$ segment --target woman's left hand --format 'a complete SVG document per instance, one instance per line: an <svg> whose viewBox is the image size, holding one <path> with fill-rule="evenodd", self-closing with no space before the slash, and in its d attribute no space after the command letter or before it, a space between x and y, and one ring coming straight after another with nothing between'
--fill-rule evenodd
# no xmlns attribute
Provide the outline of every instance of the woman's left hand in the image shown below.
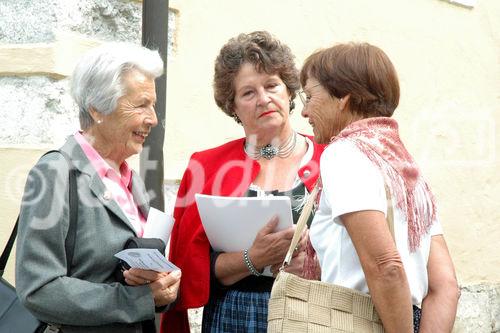
<svg viewBox="0 0 500 333"><path fill-rule="evenodd" d="M290 263L285 270L287 272L300 276L302 276L303 270L303 266L305 261L306 255L306 249L308 238L308 231L307 229L302 233L301 238L292 255L292 259ZM274 276L276 276L283 262L279 262L279 263L272 265L270 269Z"/></svg>
<svg viewBox="0 0 500 333"><path fill-rule="evenodd" d="M123 274L125 278L125 281L128 285L133 286L148 284L159 279L163 276L168 275L168 273L162 273L150 270L146 270L134 268L124 271Z"/></svg>

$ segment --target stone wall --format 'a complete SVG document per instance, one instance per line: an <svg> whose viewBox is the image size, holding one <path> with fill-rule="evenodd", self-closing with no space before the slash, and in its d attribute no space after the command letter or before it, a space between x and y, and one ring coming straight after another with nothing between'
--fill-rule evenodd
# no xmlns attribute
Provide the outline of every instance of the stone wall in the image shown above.
<svg viewBox="0 0 500 333"><path fill-rule="evenodd" d="M0 100L2 100L0 130L0 143L12 145L35 145L39 144L50 145L63 142L65 137L79 128L77 110L68 92L68 79L57 80L50 77L38 76L20 77L0 77Z"/></svg>
<svg viewBox="0 0 500 333"><path fill-rule="evenodd" d="M0 58L4 60L21 48L24 55L22 60L24 67L17 72L11 72L13 57L9 61L3 62L0 72L9 73L0 77L0 116L2 120L0 124L0 144L43 144L48 145L61 143L67 135L79 128L76 109L68 93L68 82L64 75L69 73L79 54L72 54L70 49L74 47L71 37L66 37L67 43L61 42L61 36L69 34L75 38L93 40L95 45L102 41L130 41L140 43L142 3L135 1L89 0L72 1L60 0L45 1L38 0L0 1L0 11L2 15L0 22ZM68 73L59 73L51 66L52 62L64 62L68 64ZM47 55L46 50L52 50Z"/></svg>
<svg viewBox="0 0 500 333"><path fill-rule="evenodd" d="M461 286L461 294L457 316L453 333L488 333L492 332L496 333L500 332L500 284L490 284L478 284Z"/></svg>
<svg viewBox="0 0 500 333"><path fill-rule="evenodd" d="M70 31L101 40L123 40L140 42L141 32L141 11L142 3L137 1L89 0L48 0L18 0L14 1L1 1L0 6L2 17L0 24L0 43L33 43L54 42L58 31Z"/></svg>
<svg viewBox="0 0 500 333"><path fill-rule="evenodd" d="M76 61L83 51L104 41L129 41L139 43L141 38L142 3L137 1L89 0L72 1L60 0L45 1L39 0L11 1L0 1L0 11L2 15L0 22L0 104L0 145L38 144L49 145L60 145L66 136L79 128L77 110L68 94L68 82L67 77L71 72ZM173 35L175 24L175 12L169 11L170 33L169 55L172 55Z"/></svg>

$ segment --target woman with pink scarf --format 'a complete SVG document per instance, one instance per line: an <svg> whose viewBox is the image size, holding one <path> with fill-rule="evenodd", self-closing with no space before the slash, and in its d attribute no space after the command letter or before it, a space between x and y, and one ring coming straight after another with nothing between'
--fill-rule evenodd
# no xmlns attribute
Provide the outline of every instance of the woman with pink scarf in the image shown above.
<svg viewBox="0 0 500 333"><path fill-rule="evenodd" d="M319 143L330 143L321 157L322 194L310 231L311 241L318 255L322 272L321 280L361 291L370 294L386 332L408 333L413 332L452 332L459 295L454 269L436 211L435 199L416 163L400 139L397 122L391 117L399 102L399 85L396 72L390 60L382 50L369 44L350 43L337 45L314 53L306 59L300 78L304 91L301 97L304 103L302 115L307 118L313 128L315 140ZM388 209L393 209L393 231L386 219Z"/></svg>

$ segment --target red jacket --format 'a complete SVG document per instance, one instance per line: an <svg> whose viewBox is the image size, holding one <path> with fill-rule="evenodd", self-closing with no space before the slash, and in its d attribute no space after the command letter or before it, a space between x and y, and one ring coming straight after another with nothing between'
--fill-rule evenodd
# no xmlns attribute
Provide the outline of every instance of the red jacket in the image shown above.
<svg viewBox="0 0 500 333"><path fill-rule="evenodd" d="M178 333L189 332L187 309L201 307L207 303L209 296L210 274L210 245L202 225L194 199L194 194L199 193L226 196L242 196L256 177L260 170L260 165L254 160L248 158L243 149L245 139L241 138L227 143L218 147L193 154L183 177L178 191L174 215L175 223L172 231L170 243L170 260L181 269L182 273L178 302L174 308L162 316L161 323L161 333L172 332ZM320 156L325 146L314 143L314 152L311 161L306 165L299 169L298 175L310 192L319 176L319 164Z"/></svg>

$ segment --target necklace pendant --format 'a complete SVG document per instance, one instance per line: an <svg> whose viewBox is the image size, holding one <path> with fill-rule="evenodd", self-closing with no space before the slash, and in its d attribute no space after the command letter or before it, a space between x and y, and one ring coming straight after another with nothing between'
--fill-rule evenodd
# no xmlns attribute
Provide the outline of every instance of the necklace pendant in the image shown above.
<svg viewBox="0 0 500 333"><path fill-rule="evenodd" d="M272 144L268 144L266 145L260 149L260 155L265 158L269 160L275 157L278 153L279 149L277 147L270 145Z"/></svg>

